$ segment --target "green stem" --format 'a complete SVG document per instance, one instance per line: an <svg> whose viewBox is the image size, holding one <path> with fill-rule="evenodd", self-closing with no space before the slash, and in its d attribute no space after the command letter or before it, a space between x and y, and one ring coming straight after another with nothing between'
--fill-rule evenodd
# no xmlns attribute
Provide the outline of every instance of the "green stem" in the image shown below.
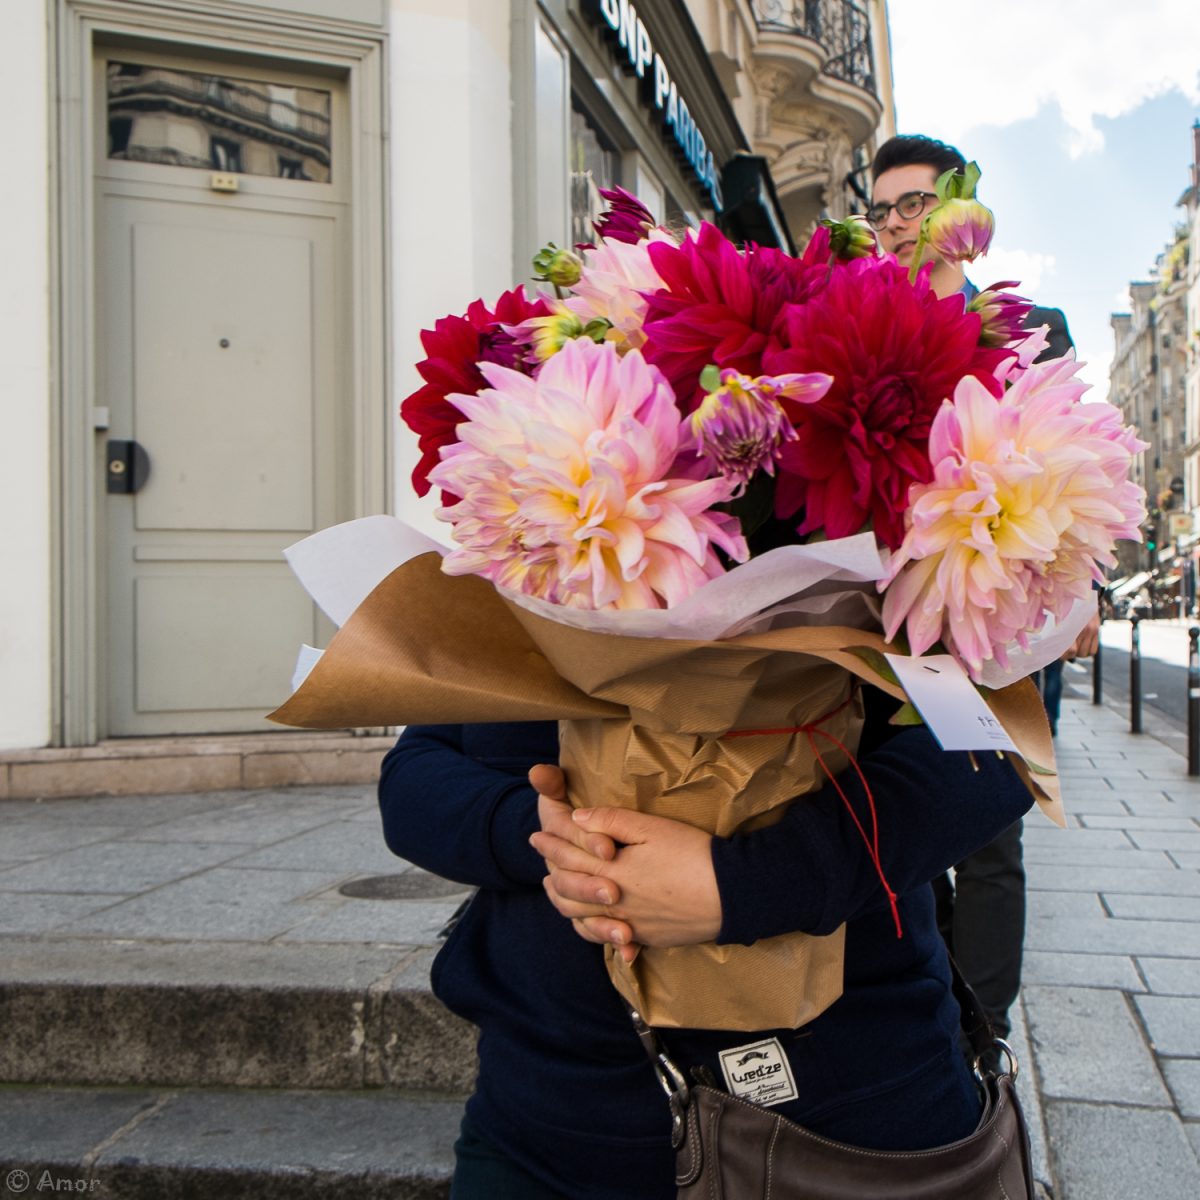
<svg viewBox="0 0 1200 1200"><path fill-rule="evenodd" d="M910 266L908 278L910 284L914 284L921 265L921 254L925 244L927 244L925 236L924 223L922 223L916 244L914 248L912 262Z"/></svg>

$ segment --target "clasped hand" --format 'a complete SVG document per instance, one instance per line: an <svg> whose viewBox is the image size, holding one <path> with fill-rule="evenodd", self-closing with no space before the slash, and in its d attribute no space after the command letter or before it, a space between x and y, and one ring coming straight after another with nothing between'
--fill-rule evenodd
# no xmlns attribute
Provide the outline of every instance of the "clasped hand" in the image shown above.
<svg viewBox="0 0 1200 1200"><path fill-rule="evenodd" d="M711 858L711 835L686 823L620 808L570 809L562 771L544 764L531 770L529 780L538 793L538 810L542 828L529 839L548 864L543 887L558 913L571 920L577 933L590 942L614 944L625 961L632 961L641 945L662 947L695 944L714 940L721 926L721 905Z"/></svg>

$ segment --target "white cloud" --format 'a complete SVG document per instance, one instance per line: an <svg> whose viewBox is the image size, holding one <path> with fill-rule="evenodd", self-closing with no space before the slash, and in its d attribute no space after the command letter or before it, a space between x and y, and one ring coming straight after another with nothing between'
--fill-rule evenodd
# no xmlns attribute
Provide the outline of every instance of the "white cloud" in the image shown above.
<svg viewBox="0 0 1200 1200"><path fill-rule="evenodd" d="M1016 290L1019 294L1029 297L1035 297L1042 293L1042 281L1053 276L1055 268L1055 255L1004 247L994 243L984 257L967 266L967 274L977 286L983 287L1003 281L1016 281L1020 285Z"/></svg>
<svg viewBox="0 0 1200 1200"><path fill-rule="evenodd" d="M1200 104L1200 67L1196 58L1200 37L1200 4L1195 0L1140 0L1135 4L1106 0L1006 0L957 0L949 9L943 0L890 0L889 9L898 114L901 132L926 132L952 142L981 125L1005 126L1034 116L1048 103L1057 103L1071 132L1067 149L1073 158L1103 147L1096 117L1114 118L1137 108L1142 102L1177 89L1193 103ZM959 52L960 46L978 47L976 54Z"/></svg>
<svg viewBox="0 0 1200 1200"><path fill-rule="evenodd" d="M1080 378L1092 386L1093 391L1086 394L1084 398L1089 401L1107 399L1109 391L1109 373L1114 355L1111 346L1103 352L1091 351L1081 347L1076 352L1082 365L1079 374Z"/></svg>

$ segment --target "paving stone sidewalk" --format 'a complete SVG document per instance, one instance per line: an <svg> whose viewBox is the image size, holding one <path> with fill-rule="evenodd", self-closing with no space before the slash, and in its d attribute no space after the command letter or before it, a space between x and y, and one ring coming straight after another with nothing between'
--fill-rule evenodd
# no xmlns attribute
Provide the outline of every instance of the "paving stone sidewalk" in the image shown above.
<svg viewBox="0 0 1200 1200"><path fill-rule="evenodd" d="M1070 828L1061 831L1035 812L1025 820L1028 916L1021 1011L1036 1092L1055 1200L1193 1200L1200 1195L1200 859L1200 780L1188 778L1175 733L1148 712L1141 735L1130 734L1127 715L1090 702L1090 677L1079 666L1068 672L1069 689L1059 726L1057 754Z"/></svg>
<svg viewBox="0 0 1200 1200"><path fill-rule="evenodd" d="M1055 1200L1194 1200L1200 1193L1200 781L1187 779L1185 762L1147 711L1145 734L1130 735L1126 717L1084 697L1082 667L1071 674L1057 743L1070 829L1059 830L1035 812L1026 821L1029 912L1024 989L1013 1033L1023 1070L1020 1083L1032 1119L1038 1174ZM268 987L327 984L334 977L368 997L426 963L440 931L462 899L462 890L399 862L383 846L371 787L349 786L145 797L0 802L0 982L114 980L130 986L180 969L182 959L206 987L238 978ZM369 881L393 876L384 896Z"/></svg>

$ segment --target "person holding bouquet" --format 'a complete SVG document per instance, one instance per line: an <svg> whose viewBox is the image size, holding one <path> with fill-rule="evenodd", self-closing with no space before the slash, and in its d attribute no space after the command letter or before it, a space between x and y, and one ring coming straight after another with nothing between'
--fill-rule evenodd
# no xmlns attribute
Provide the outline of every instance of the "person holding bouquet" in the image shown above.
<svg viewBox="0 0 1200 1200"><path fill-rule="evenodd" d="M929 882L1018 822L1035 798L1057 812L1052 755L1027 674L1056 654L1116 537L1137 536L1145 496L1127 477L1140 443L1110 405L1081 405L1073 361L1031 365L1040 338L1021 329L1024 301L991 289L971 312L920 264L925 239L946 263L975 255L982 220L973 167L934 181L935 207L914 186L888 201L886 221L929 207L909 254L879 254L867 221L827 223L800 257L733 243L709 223L676 238L619 189L591 247L546 250L534 263L554 294L513 291L424 330L423 385L400 409L421 440L416 491L440 490L455 549L425 545L358 591L342 583L385 517L307 538L305 560L327 556L339 633L274 719L308 728L407 724L382 767L379 796L385 841L399 857L476 889L432 967L434 994L479 1029L479 1072L457 1145L453 1200L666 1200L675 1193L671 1111L628 1011L633 1003L685 1072L847 1146L910 1153L968 1139L980 1123L982 1096L958 1048L960 1015ZM1014 755L945 751L905 698L897 674L932 649L993 726L1007 713ZM1013 1137L1012 1163L1028 1166Z"/></svg>
<svg viewBox="0 0 1200 1200"><path fill-rule="evenodd" d="M868 720L858 759L863 777L846 770L838 781L861 819L866 820L866 780L877 808L884 871L897 895L904 936L897 938L887 895L851 816L832 785L790 806L779 824L728 839L715 838L687 824L618 808L571 815L556 768L557 730L552 723L408 727L384 762L379 791L385 838L393 852L435 873L479 888L435 962L432 987L446 1006L479 1027L479 1075L458 1142L452 1200L668 1200L675 1192L669 1113L660 1087L604 966L602 946L750 943L789 930L823 934L846 922L844 992L831 1007L805 1027L750 1032L671 1030L665 1036L675 1060L721 1079L720 1052L775 1039L786 1058L793 1085L777 1111L830 1138L873 1149L916 1150L952 1142L974 1131L982 1104L957 1044L959 1019L928 881L1017 821L1033 800L1007 760L942 751L926 728L889 726L890 697L868 692ZM534 768L540 795L525 777Z"/></svg>

